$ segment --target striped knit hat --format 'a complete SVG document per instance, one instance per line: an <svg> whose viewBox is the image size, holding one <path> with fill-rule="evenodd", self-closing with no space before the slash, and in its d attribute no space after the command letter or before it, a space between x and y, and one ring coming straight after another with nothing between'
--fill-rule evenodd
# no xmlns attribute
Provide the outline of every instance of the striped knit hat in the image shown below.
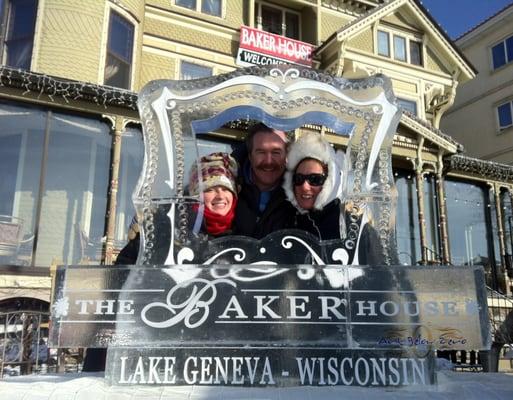
<svg viewBox="0 0 513 400"><path fill-rule="evenodd" d="M226 153L218 152L201 157L197 166L193 164L191 171L189 182L189 192L191 196L197 196L199 193L216 186L222 186L228 189L237 197L237 188L236 181L238 165L235 159ZM198 178L198 171L201 171L202 182L201 183L201 189Z"/></svg>

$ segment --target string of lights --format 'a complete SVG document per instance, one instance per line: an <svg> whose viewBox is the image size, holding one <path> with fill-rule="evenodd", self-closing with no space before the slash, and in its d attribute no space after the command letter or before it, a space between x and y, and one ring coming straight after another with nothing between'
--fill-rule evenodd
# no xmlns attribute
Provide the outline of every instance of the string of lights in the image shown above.
<svg viewBox="0 0 513 400"><path fill-rule="evenodd" d="M36 73L20 69L15 69L7 67L0 67L0 86L23 89L22 95L33 94L37 94L38 99L44 98L54 103L58 97L69 103L72 101L83 100L91 102L104 107L115 106L135 110L137 109L137 94L133 92L117 88L106 86L102 86L90 83L67 80L53 77L48 75Z"/></svg>

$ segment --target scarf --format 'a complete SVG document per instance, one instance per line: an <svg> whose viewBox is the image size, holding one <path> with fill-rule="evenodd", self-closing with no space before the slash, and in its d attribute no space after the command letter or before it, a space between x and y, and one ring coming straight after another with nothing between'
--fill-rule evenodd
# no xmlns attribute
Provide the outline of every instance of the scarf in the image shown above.
<svg viewBox="0 0 513 400"><path fill-rule="evenodd" d="M227 214L223 216L219 214L212 212L209 208L205 206L204 211L204 225L208 234L214 236L218 236L226 231L231 229L232 222L234 218L235 214L235 210L237 202L237 198L234 197L231 208ZM196 203L193 207L196 213L199 207Z"/></svg>

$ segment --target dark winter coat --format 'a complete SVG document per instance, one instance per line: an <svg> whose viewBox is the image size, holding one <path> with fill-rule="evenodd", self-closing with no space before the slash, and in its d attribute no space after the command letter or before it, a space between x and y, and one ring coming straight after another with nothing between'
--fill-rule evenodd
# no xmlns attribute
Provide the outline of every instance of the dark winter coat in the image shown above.
<svg viewBox="0 0 513 400"><path fill-rule="evenodd" d="M139 252L139 248L141 239L137 222L134 217L129 229L129 238L132 237L119 253L116 259L115 265L132 265L136 263ZM190 241L199 247L194 249L198 251L202 243L208 242L208 240L217 238L223 236L233 235L233 230L230 229L225 231L219 235L214 236L206 233L205 220L203 223L198 234L194 235L194 240ZM154 250L167 253L169 244L169 241L164 240L154 242ZM192 232L192 227L194 224L194 220L195 214L189 214L189 233ZM167 210L159 216L167 221ZM191 233L190 239L193 237Z"/></svg>
<svg viewBox="0 0 513 400"><path fill-rule="evenodd" d="M287 224L294 212L294 208L286 201L285 194L281 186L274 189L267 205L263 212L259 211L260 190L254 185L249 183L244 183L241 188L239 195L234 222L234 234L252 237L257 239L261 239L270 233L286 228Z"/></svg>
<svg viewBox="0 0 513 400"><path fill-rule="evenodd" d="M351 223L349 216L340 205L340 201L337 199L331 202L321 210L312 210L305 214L296 212L288 226L290 228L303 230L324 241L338 239L344 242L347 237L347 227ZM358 265L380 265L383 263L382 254L382 248L377 231L370 224L366 223L360 228L362 231L359 239L358 254ZM340 223L342 218L345 223ZM356 223L361 224L361 219Z"/></svg>
<svg viewBox="0 0 513 400"><path fill-rule="evenodd" d="M315 210L315 209L303 214L297 211L293 215L292 220L288 227L303 230L309 232L320 240L340 239L340 226L339 222L341 209L340 208L340 201L336 198L321 210Z"/></svg>

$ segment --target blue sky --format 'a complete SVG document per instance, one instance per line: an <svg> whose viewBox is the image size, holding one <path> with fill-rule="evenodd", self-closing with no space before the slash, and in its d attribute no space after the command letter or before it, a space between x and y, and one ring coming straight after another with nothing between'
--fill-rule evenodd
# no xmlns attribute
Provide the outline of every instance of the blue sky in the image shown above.
<svg viewBox="0 0 513 400"><path fill-rule="evenodd" d="M421 0L424 7L428 9L430 13L435 19L449 35L453 40L479 23L503 8L509 4L513 3L513 0Z"/></svg>

